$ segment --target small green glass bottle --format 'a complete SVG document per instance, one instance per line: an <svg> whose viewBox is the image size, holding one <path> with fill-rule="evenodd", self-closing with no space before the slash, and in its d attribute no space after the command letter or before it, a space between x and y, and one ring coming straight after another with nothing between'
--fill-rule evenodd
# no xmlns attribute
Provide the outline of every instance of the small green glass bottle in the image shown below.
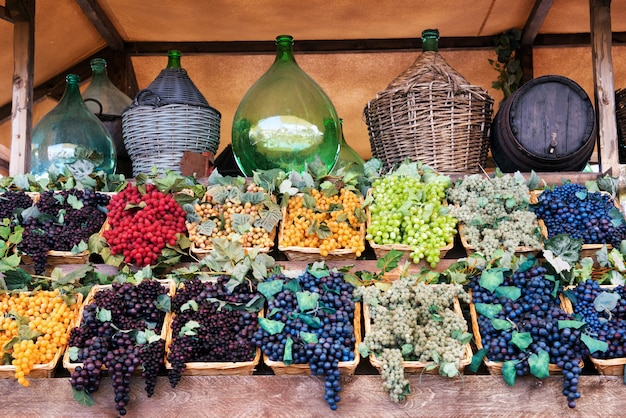
<svg viewBox="0 0 626 418"><path fill-rule="evenodd" d="M114 173L116 165L116 153L113 141L108 131L102 123L86 106L82 99L79 87L79 75L69 74L66 77L66 89L59 103L39 121L33 129L31 148L31 172L35 175L44 175L53 165L59 172L64 173L66 169L77 178L81 179L93 172L102 171L108 174Z"/></svg>
<svg viewBox="0 0 626 418"><path fill-rule="evenodd" d="M249 89L238 106L234 118L232 132L232 146L236 162L243 173L247 176L251 176L254 170L265 170L277 168L287 171L305 172L308 164L318 160L330 171L336 161L340 138L338 116L330 99L317 83L299 67L295 60L293 52L293 38L288 35L281 35L276 38L277 53L274 62L264 75Z"/></svg>
<svg viewBox="0 0 626 418"><path fill-rule="evenodd" d="M422 52L431 51L438 52L439 33L438 29L427 29L422 31Z"/></svg>
<svg viewBox="0 0 626 418"><path fill-rule="evenodd" d="M358 153L346 142L343 131L343 119L340 119L341 137L339 152L336 163L331 171L330 176L337 176L349 172L360 175L364 175L364 161Z"/></svg>

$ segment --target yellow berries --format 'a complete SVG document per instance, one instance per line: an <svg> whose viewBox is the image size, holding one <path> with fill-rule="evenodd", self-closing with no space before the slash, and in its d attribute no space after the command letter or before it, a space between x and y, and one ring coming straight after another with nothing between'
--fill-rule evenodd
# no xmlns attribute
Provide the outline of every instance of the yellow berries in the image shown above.
<svg viewBox="0 0 626 418"><path fill-rule="evenodd" d="M29 383L26 378L36 365L49 363L55 356L67 343L69 331L69 326L76 314L76 309L68 307L58 290L52 291L39 291L34 293L0 294L0 344L3 348L5 354L9 354L11 359L10 365L15 366L15 376L19 383L27 387Z"/></svg>
<svg viewBox="0 0 626 418"><path fill-rule="evenodd" d="M306 204L304 195L297 195L290 198L286 207L279 244L280 247L290 247L295 246L311 248L319 248L321 257L327 257L332 251L342 249L349 249L355 252L357 257L364 251L365 245L361 230L364 226L362 218L358 216L361 206L361 200L355 193L343 188L338 195L327 196L315 189L310 192L310 196L314 199L315 205Z"/></svg>

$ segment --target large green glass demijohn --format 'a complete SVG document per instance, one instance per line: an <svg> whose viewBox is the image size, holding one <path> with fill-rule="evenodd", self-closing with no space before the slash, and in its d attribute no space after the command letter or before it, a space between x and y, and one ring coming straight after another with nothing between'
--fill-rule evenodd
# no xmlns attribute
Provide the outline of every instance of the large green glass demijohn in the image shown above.
<svg viewBox="0 0 626 418"><path fill-rule="evenodd" d="M247 92L240 103L234 117L232 132L232 146L236 162L243 173L247 176L252 176L253 171L279 168L285 171L305 172L308 164L319 161L330 171L336 161L340 140L339 120L335 109L329 98L319 85L299 67L295 60L293 52L293 36L281 35L276 38L277 51L275 60L269 69Z"/></svg>
<svg viewBox="0 0 626 418"><path fill-rule="evenodd" d="M109 174L115 173L116 161L116 153L113 141L107 129L95 115L91 113L84 103L79 88L79 75L69 74L66 77L66 89L63 96L57 105L40 120L33 129L31 151L31 172L35 175L43 175L53 167L63 174L66 169L78 179L83 178L93 172L102 171Z"/></svg>

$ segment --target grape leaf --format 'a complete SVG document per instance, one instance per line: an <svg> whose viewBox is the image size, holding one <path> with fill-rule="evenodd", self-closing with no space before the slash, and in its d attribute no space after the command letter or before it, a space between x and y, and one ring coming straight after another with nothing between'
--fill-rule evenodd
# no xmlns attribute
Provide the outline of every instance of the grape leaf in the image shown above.
<svg viewBox="0 0 626 418"><path fill-rule="evenodd" d="M141 201L139 204L135 204L127 203L124 209L124 210L141 209L145 208L147 204L146 203L145 201Z"/></svg>
<svg viewBox="0 0 626 418"><path fill-rule="evenodd" d="M625 285L626 283L624 276L620 273L616 271L612 270L611 270L609 274L609 281L608 279L609 284L614 285Z"/></svg>
<svg viewBox="0 0 626 418"><path fill-rule="evenodd" d="M486 270L482 271L481 276L479 282L480 286L492 292L499 286L504 282L503 270L499 268L493 268Z"/></svg>
<svg viewBox="0 0 626 418"><path fill-rule="evenodd" d="M310 327L317 329L322 327L322 322L320 318L316 316L313 316L305 314L298 314L297 316L307 325Z"/></svg>
<svg viewBox="0 0 626 418"><path fill-rule="evenodd" d="M269 196L264 192L244 192L241 196L241 204L250 203L253 205L258 205L265 201L265 199Z"/></svg>
<svg viewBox="0 0 626 418"><path fill-rule="evenodd" d="M446 362L444 361L440 363L439 367L439 371L440 375L447 376L445 377L451 378L456 376L460 374L454 362Z"/></svg>
<svg viewBox="0 0 626 418"><path fill-rule="evenodd" d="M330 271L326 264L322 261L313 262L313 263L307 267L307 270L310 274L319 279L328 276L330 273Z"/></svg>
<svg viewBox="0 0 626 418"><path fill-rule="evenodd" d="M457 329L451 332L450 336L455 339L459 341L463 344L466 344L470 342L474 335L468 332L463 332L465 331Z"/></svg>
<svg viewBox="0 0 626 418"><path fill-rule="evenodd" d="M368 346L364 343L360 343L358 347L358 351L361 357L366 358L370 355L371 351L370 351Z"/></svg>
<svg viewBox="0 0 626 418"><path fill-rule="evenodd" d="M581 341L583 341L589 350L590 354L597 352L606 352L608 349L608 343L593 338L587 334L583 333L581 336Z"/></svg>
<svg viewBox="0 0 626 418"><path fill-rule="evenodd" d="M241 234L250 231L252 226L253 218L250 214L234 213L232 216L232 221L233 229Z"/></svg>
<svg viewBox="0 0 626 418"><path fill-rule="evenodd" d="M288 366L292 364L293 363L293 359L292 350L293 342L292 338L288 336L286 340L285 345L283 356L283 363Z"/></svg>
<svg viewBox="0 0 626 418"><path fill-rule="evenodd" d="M214 220L210 219L203 222L199 225L198 224L198 229L197 229L199 234L211 237L213 233L213 231L217 230L217 224Z"/></svg>
<svg viewBox="0 0 626 418"><path fill-rule="evenodd" d="M71 347L69 347L68 350L69 357L72 362L76 362L78 359L78 355L80 350L79 347L73 346Z"/></svg>
<svg viewBox="0 0 626 418"><path fill-rule="evenodd" d="M100 308L98 308L97 311L97 315L96 315L99 321L104 322L110 322L112 317L111 315L111 311L106 309Z"/></svg>
<svg viewBox="0 0 626 418"><path fill-rule="evenodd" d="M80 241L80 242L72 247L71 252L74 255L76 255L88 250L89 249L88 244L83 240Z"/></svg>
<svg viewBox="0 0 626 418"><path fill-rule="evenodd" d="M318 338L317 334L301 331L300 334L301 339L306 343L316 343L318 342Z"/></svg>
<svg viewBox="0 0 626 418"><path fill-rule="evenodd" d="M171 311L171 300L170 295L166 294L160 294L159 296L158 294L156 301L154 302L157 309L166 313Z"/></svg>
<svg viewBox="0 0 626 418"><path fill-rule="evenodd" d="M582 247L582 239L575 239L567 234L559 234L549 239L545 243L545 248L543 252L545 257L546 251L551 251L551 255L554 257L559 257L570 265L574 265L579 260Z"/></svg>
<svg viewBox="0 0 626 418"><path fill-rule="evenodd" d="M179 336L192 336L197 335L197 331L200 327L201 329L201 324L196 321L190 320L185 323L185 324L181 329L179 332Z"/></svg>
<svg viewBox="0 0 626 418"><path fill-rule="evenodd" d="M521 351L526 350L533 340L530 332L523 332L513 331L511 337L511 343L518 347Z"/></svg>
<svg viewBox="0 0 626 418"><path fill-rule="evenodd" d="M611 264L614 269L619 271L620 272L624 272L626 271L626 267L623 254L618 250L616 248L612 248L608 255L608 258Z"/></svg>
<svg viewBox="0 0 626 418"><path fill-rule="evenodd" d="M258 284L257 288L258 292L262 294L268 301L276 294L283 290L283 280L274 280L263 282Z"/></svg>
<svg viewBox="0 0 626 418"><path fill-rule="evenodd" d="M317 308L320 295L319 293L315 293L308 291L302 291L296 293L297 300L300 311L303 312L309 311Z"/></svg>
<svg viewBox="0 0 626 418"><path fill-rule="evenodd" d="M74 209L79 210L83 208L84 206L83 202L78 198L74 195L69 195L67 199L67 203Z"/></svg>
<svg viewBox="0 0 626 418"><path fill-rule="evenodd" d="M401 351L404 358L405 356L405 358L413 353L414 348L412 344L403 344L401 347Z"/></svg>
<svg viewBox="0 0 626 418"><path fill-rule="evenodd" d="M274 335L282 332L286 323L282 323L284 322L269 319L262 317L258 317L258 322L260 327L266 332L270 335Z"/></svg>
<svg viewBox="0 0 626 418"><path fill-rule="evenodd" d="M575 193L575 196L580 200L584 200L587 198L588 194L589 193L585 190L583 190Z"/></svg>
<svg viewBox="0 0 626 418"><path fill-rule="evenodd" d="M479 303L475 303L475 308L478 313L488 318L493 319L503 308L501 304L493 304Z"/></svg>
<svg viewBox="0 0 626 418"><path fill-rule="evenodd" d="M271 204L267 209L261 209L258 213L259 217L254 222L254 227L261 227L270 232L276 228L279 222L282 218L282 213L279 207L275 204Z"/></svg>
<svg viewBox="0 0 626 418"><path fill-rule="evenodd" d="M88 406L92 406L94 405L94 401L92 397L89 393L84 390L79 391L72 387L73 395L74 399L81 405Z"/></svg>
<svg viewBox="0 0 626 418"><path fill-rule="evenodd" d="M515 286L498 286L495 290L495 295L498 296L504 296L514 301L518 299L521 295L521 289Z"/></svg>
<svg viewBox="0 0 626 418"><path fill-rule="evenodd" d="M566 328L571 328L578 329L582 327L586 324L585 322L573 320L558 320L558 329L560 330Z"/></svg>
<svg viewBox="0 0 626 418"><path fill-rule="evenodd" d="M534 353L529 356L528 361L529 366L531 374L540 379L545 378L549 376L549 355L544 349L539 349L537 354Z"/></svg>
<svg viewBox="0 0 626 418"><path fill-rule="evenodd" d="M491 321L493 327L497 330L507 330L511 329L512 325L510 321L502 319L494 318L492 318Z"/></svg>
<svg viewBox="0 0 626 418"><path fill-rule="evenodd" d="M518 360L510 360L503 363L502 371L503 377L505 381L509 386L513 386L515 382L517 373L516 372L516 368L515 366L518 362Z"/></svg>
<svg viewBox="0 0 626 418"><path fill-rule="evenodd" d="M483 348L479 350L473 355L471 362L469 366L469 370L475 374L478 370L483 360L487 354L488 353L488 349L487 348Z"/></svg>
<svg viewBox="0 0 626 418"><path fill-rule="evenodd" d="M301 290L301 287L299 281L296 279L291 279L291 280L284 284L284 288L291 291L295 293Z"/></svg>
<svg viewBox="0 0 626 418"><path fill-rule="evenodd" d="M180 312L183 312L189 309L193 310L195 312L199 311L198 310L198 305L196 301L192 299L190 300L189 300L180 307Z"/></svg>
<svg viewBox="0 0 626 418"><path fill-rule="evenodd" d="M293 187L292 181L288 179L285 179L279 186L279 191L281 194L285 194L285 193L291 196L292 196L299 192L299 188Z"/></svg>
<svg viewBox="0 0 626 418"><path fill-rule="evenodd" d="M594 300L594 307L596 311L600 312L613 310L617 305L618 300L621 298L619 294L616 293L604 291L598 294Z"/></svg>

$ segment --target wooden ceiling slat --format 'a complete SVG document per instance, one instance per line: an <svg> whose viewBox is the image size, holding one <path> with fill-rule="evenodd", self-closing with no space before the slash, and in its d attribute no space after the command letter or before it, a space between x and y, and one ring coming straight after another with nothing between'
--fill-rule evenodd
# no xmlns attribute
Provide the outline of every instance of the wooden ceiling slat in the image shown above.
<svg viewBox="0 0 626 418"><path fill-rule="evenodd" d="M97 2L96 0L75 0L89 19L93 25L103 38L111 49L116 52L122 52L124 48L124 43L123 39L112 23L108 16Z"/></svg>
<svg viewBox="0 0 626 418"><path fill-rule="evenodd" d="M9 15L7 8L4 6L0 6L0 19L6 20L7 21L11 23L15 22L14 21Z"/></svg>
<svg viewBox="0 0 626 418"><path fill-rule="evenodd" d="M533 43L553 3L553 0L536 0L529 16L525 24L522 35L521 42L522 46L531 46Z"/></svg>

